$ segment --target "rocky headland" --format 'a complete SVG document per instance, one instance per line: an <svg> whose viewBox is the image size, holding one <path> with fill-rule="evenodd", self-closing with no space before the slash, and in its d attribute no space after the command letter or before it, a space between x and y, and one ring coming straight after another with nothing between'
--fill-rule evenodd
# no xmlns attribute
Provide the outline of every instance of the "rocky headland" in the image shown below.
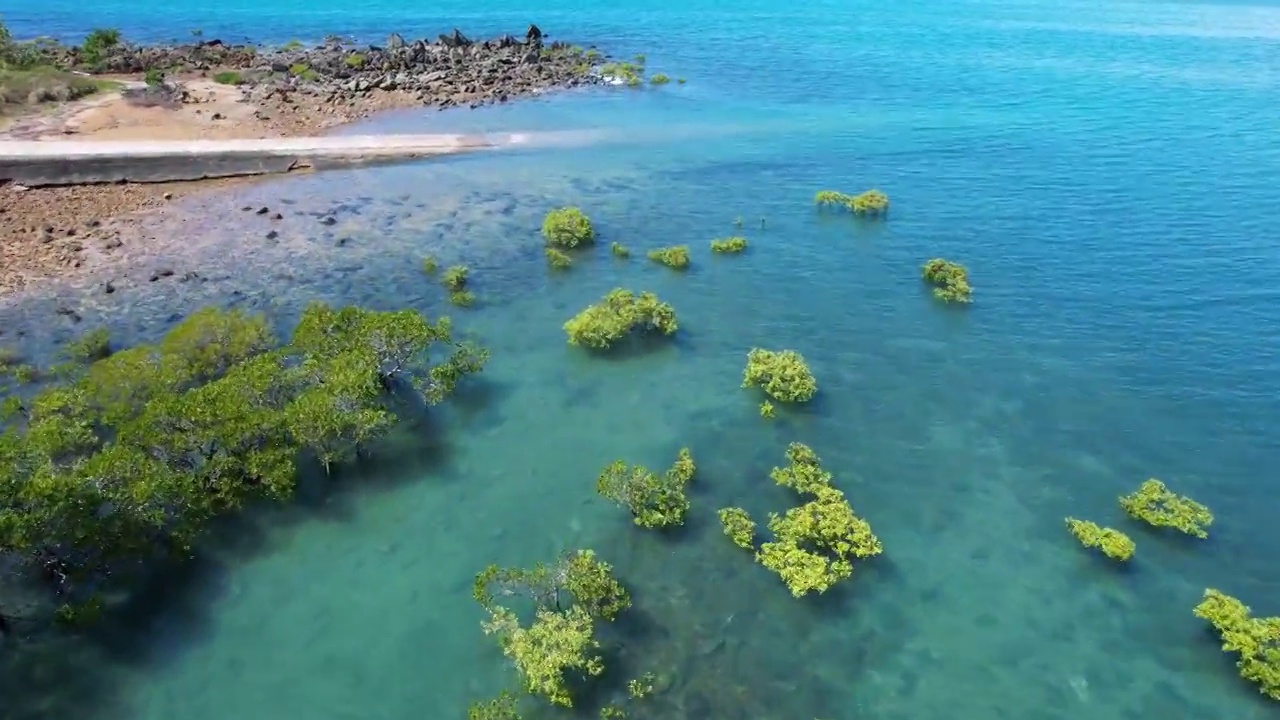
<svg viewBox="0 0 1280 720"><path fill-rule="evenodd" d="M642 68L632 63L612 63L598 50L545 40L542 29L533 24L520 36L507 35L476 41L456 29L433 39L408 40L393 32L381 45L360 45L334 37L312 48L295 42L278 48L226 43L216 39L173 45L135 45L108 31L96 31L77 47L44 42L9 43L0 53L9 67L29 68L26 79L38 81L23 93L0 93L0 141L7 139L221 139L282 137L312 134L386 110L407 107L472 108L552 91L637 78ZM18 290L36 279L72 273L89 262L82 250L93 243L112 245L138 211L162 206L179 196L236 181L205 181L197 183L30 188L0 185L0 297Z"/></svg>

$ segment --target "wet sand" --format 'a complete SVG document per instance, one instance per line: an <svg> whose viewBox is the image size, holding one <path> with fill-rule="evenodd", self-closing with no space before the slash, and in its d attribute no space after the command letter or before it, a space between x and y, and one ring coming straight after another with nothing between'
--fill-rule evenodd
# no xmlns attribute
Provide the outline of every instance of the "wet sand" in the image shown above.
<svg viewBox="0 0 1280 720"><path fill-rule="evenodd" d="M314 97L300 95L256 103L245 102L241 89L198 78L178 78L190 96L184 104L144 107L116 92L93 96L12 120L0 129L0 142L16 140L56 141L257 139L315 134L386 110L420 105L418 99L391 91L371 93L357 105L327 104ZM255 181L239 178L170 183L112 184L67 187L27 188L11 184L0 186L0 297L20 291L43 279L74 275L85 268L90 244L110 251L124 231L148 213L182 197ZM127 87L140 85L139 81L123 79Z"/></svg>

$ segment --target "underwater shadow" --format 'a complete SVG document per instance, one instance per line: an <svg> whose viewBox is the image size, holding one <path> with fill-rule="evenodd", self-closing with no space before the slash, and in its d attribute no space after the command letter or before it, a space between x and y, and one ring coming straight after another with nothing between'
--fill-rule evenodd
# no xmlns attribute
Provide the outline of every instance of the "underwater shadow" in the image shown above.
<svg viewBox="0 0 1280 720"><path fill-rule="evenodd" d="M688 348L688 339L682 336L688 331L682 330L671 336L663 335L659 333L645 332L630 333L623 341L616 343L605 349L587 349L592 359L612 363L618 363L643 358L651 358L665 354L676 355L679 350Z"/></svg>
<svg viewBox="0 0 1280 720"><path fill-rule="evenodd" d="M6 640L0 658L0 713L6 720L63 720L67 718L93 719L111 717L122 702L122 684L105 670L113 660L86 638L70 634L25 641Z"/></svg>

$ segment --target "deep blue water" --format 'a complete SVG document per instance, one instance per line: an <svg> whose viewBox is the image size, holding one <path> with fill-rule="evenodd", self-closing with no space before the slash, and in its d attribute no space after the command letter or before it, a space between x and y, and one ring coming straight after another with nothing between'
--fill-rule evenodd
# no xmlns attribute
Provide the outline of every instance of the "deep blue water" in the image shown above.
<svg viewBox="0 0 1280 720"><path fill-rule="evenodd" d="M382 450L376 467L346 472L343 492L254 519L252 539L210 551L104 644L73 644L85 666L67 683L23 681L20 717L185 719L462 717L467 703L504 687L512 672L480 630L469 582L486 563L533 563L567 547L594 547L633 589L646 631L626 638L620 674L654 671L671 679L644 717L862 720L1272 718L1277 708L1243 681L1191 610L1205 587L1221 588L1265 615L1279 614L1280 444L1280 287L1274 282L1280 214L1280 6L1138 2L711 3L391 3L222 1L214 11L134 1L8 0L3 17L17 35L77 36L92 26L117 26L140 41L188 36L282 40L352 35L519 32L531 20L556 37L647 57L651 67L689 81L657 90L605 89L462 113L398 112L345 131L592 130L603 142L299 177L190 203L193 223L212 232L240 204L340 205L348 210L334 230L298 220L275 250L238 228L237 271L202 287L156 284L83 304L87 323L105 322L124 340L154 338L174 309L227 301L225 290L287 322L311 298L445 312L439 291L416 270L423 253L471 264L482 305L450 315L494 353L486 376L426 426L405 427ZM718 533L713 510L738 503L759 517L792 504L766 477L792 439L810 443L887 547L832 598L800 602ZM664 467L687 444L701 467L690 528L677 542L638 529L592 493L595 473L614 458ZM565 345L561 323L615 285L654 290L680 312L680 341L639 356L602 360ZM738 387L746 351L754 345L801 350L822 388L812 405L767 424L755 415L759 397ZM1210 506L1218 516L1208 542L1183 541L1126 521L1114 499L1153 475ZM558 204L580 204L597 223L604 245L562 277L547 273L537 232L543 212ZM1123 528L1139 543L1133 566L1119 570L1079 547L1061 525L1068 514ZM976 292L972 308L941 307L920 285L919 264L936 255L966 263ZM814 190L884 188L894 203L886 222L816 214ZM614 239L640 250L687 241L696 253L688 274L607 257ZM18 302L0 308L35 344L67 335ZM707 241L733 232L740 216L753 248L740 258L712 258Z"/></svg>

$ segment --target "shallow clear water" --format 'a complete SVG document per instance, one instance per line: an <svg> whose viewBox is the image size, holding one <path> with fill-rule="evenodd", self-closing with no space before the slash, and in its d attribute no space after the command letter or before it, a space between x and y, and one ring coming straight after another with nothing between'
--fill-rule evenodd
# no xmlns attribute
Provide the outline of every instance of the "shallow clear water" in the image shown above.
<svg viewBox="0 0 1280 720"><path fill-rule="evenodd" d="M1280 614L1276 422L1280 421L1280 297L1274 278L1280 156L1275 98L1280 86L1280 8L1171 3L927 2L907 7L865 3L609 3L461 5L220 3L217 15L119 0L97 4L91 19L71 0L19 1L4 12L16 32L80 33L88 25L119 25L131 36L315 37L328 33L513 32L526 23L624 55L646 52L651 67L690 81L656 91L597 91L463 113L404 112L347 132L582 130L593 142L296 178L190 202L190 215L164 232L212 238L176 269L199 269L208 283L142 283L111 296L67 287L0 308L0 322L25 329L33 350L73 330L47 320L50 304L74 302L90 324L107 321L122 339L154 338L175 313L210 302L247 303L287 322L309 298L446 312L493 350L493 365L447 408L387 441L373 466L343 473L338 491L305 491L299 506L253 516L220 533L201 561L157 589L124 624L8 679L16 716L166 719L460 717L467 703L504 687L511 673L480 629L469 581L486 563L529 564L569 547L594 547L635 591L639 618L621 638L617 680L648 669L674 678L643 718L858 719L1272 717L1277 710L1242 680L1191 609L1207 585L1237 596L1263 614ZM844 591L802 602L720 535L713 510L734 503L759 515L792 504L766 477L792 439L810 443L885 543L886 555L861 566ZM674 539L642 531L593 494L594 475L614 458L664 467L684 444L700 463L692 522ZM616 285L656 291L680 312L680 340L645 353L603 360L565 345L562 322ZM757 394L739 388L745 352L755 344L803 351L821 382L817 400L768 424L756 417ZM1150 532L1125 520L1114 499L1152 475L1210 505L1218 518L1206 543ZM563 276L547 272L537 229L547 207L573 203L589 211L605 243ZM1120 571L1080 548L1061 526L1068 514L1126 528L1139 543L1133 567ZM895 204L886 223L821 215L810 206L814 190L884 188ZM975 304L960 311L936 304L918 280L919 264L937 255L969 265ZM480 307L454 312L416 266L424 253L472 265ZM689 242L695 265L685 274L607 256L615 239L637 250ZM269 245L239 206L291 207L281 244ZM711 257L708 240L733 233L739 216L753 247L740 258Z"/></svg>

